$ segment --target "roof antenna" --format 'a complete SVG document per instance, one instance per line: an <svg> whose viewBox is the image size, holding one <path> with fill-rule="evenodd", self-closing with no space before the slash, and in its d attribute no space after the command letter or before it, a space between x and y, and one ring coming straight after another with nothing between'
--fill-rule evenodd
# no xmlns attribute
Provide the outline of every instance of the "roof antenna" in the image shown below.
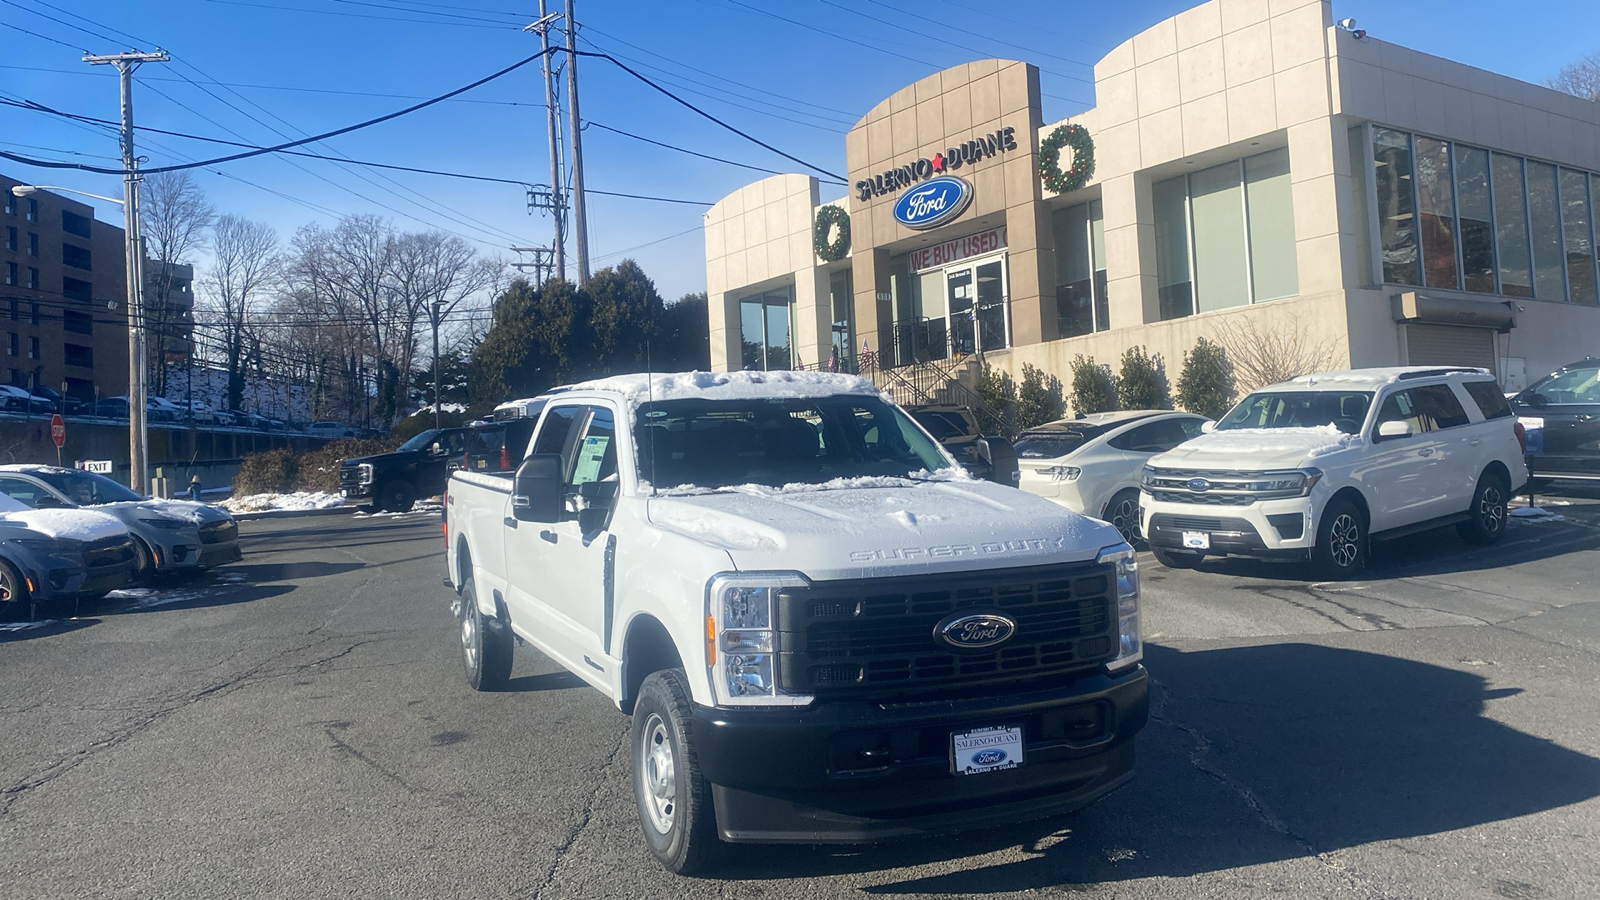
<svg viewBox="0 0 1600 900"><path fill-rule="evenodd" d="M656 462L657 458L657 437L653 432L649 438L650 470L651 476L649 497L654 498L656 494L655 482L658 477ZM647 336L646 347L647 403L653 407L653 376L651 356L651 347L652 341Z"/></svg>

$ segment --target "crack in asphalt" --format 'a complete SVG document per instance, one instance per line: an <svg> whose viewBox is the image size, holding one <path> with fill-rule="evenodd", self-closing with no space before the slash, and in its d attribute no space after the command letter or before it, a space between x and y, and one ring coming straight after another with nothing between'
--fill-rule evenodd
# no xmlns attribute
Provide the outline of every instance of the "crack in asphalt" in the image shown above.
<svg viewBox="0 0 1600 900"><path fill-rule="evenodd" d="M541 883L535 887L529 900L540 900L546 888L552 885L569 852L579 836L590 824L598 797L606 784L605 775L614 764L624 745L628 743L629 729L624 729L597 771L594 788L584 802L578 820L556 850L555 857L547 869Z"/></svg>
<svg viewBox="0 0 1600 900"><path fill-rule="evenodd" d="M251 668L198 690L171 697L156 699L157 708L147 712L134 721L85 747L68 752L0 790L0 819L7 817L16 803L30 793L70 773L93 757L120 746L172 714L200 700L262 681L299 673L346 656L360 646L376 642L370 639L354 642L330 655L291 667L285 671L266 674L271 667L286 657L325 645L331 638L309 643L274 654Z"/></svg>
<svg viewBox="0 0 1600 900"><path fill-rule="evenodd" d="M1187 756L1194 770L1217 782L1240 799L1251 812L1266 828L1298 845L1306 855L1344 882L1347 887L1375 900L1401 900L1397 896L1374 884L1372 876L1345 862L1341 850L1319 851L1311 840L1293 829L1271 810L1267 803L1247 785L1227 773L1207 758L1212 744L1198 728L1182 723L1167 713L1174 699L1171 691L1153 677L1149 680L1150 700L1149 719L1184 735L1192 743Z"/></svg>
<svg viewBox="0 0 1600 900"><path fill-rule="evenodd" d="M333 744L336 749L366 765L387 779L397 783L413 796L423 794L423 790L412 785L395 772L385 767L351 744L340 738L335 732L349 726L349 722L321 723L325 734Z"/></svg>

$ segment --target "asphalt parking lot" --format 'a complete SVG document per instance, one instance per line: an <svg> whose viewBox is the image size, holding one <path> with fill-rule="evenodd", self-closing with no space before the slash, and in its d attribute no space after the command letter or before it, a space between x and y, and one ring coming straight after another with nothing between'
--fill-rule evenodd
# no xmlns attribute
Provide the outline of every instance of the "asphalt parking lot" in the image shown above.
<svg viewBox="0 0 1600 900"><path fill-rule="evenodd" d="M719 879L679 880L658 868L642 847L631 797L624 716L531 650L520 650L510 691L478 695L464 685L442 571L437 516L289 518L244 523L246 559L204 578L120 596L81 610L79 617L0 629L0 897L53 897L915 897L1322 898L1590 898L1600 895L1600 490L1544 498L1546 518L1514 520L1500 546L1470 549L1449 530L1378 546L1367 578L1341 584L1308 584L1287 566L1224 560L1173 572L1142 556L1153 719L1139 739L1136 781L1091 808L1059 820L861 848L736 847Z"/></svg>

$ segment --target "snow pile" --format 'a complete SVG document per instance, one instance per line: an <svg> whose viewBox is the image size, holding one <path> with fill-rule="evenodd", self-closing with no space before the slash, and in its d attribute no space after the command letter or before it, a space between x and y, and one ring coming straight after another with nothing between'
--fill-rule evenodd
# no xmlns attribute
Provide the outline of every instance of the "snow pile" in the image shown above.
<svg viewBox="0 0 1600 900"><path fill-rule="evenodd" d="M394 518L423 513L431 513L436 514L441 512L443 508L441 504L430 500L419 500L414 503L411 509L401 512L381 511L369 513L359 512L355 513L355 518Z"/></svg>
<svg viewBox="0 0 1600 900"><path fill-rule="evenodd" d="M1277 453L1303 453L1309 458L1316 458L1361 443L1360 436L1342 432L1333 424L1313 427L1251 428L1219 430L1194 438L1185 445L1186 449L1200 450L1212 454L1263 455Z"/></svg>
<svg viewBox="0 0 1600 900"><path fill-rule="evenodd" d="M1554 522L1565 521L1565 517L1540 507L1524 506L1508 509L1508 514L1513 517L1529 521L1546 522Z"/></svg>
<svg viewBox="0 0 1600 900"><path fill-rule="evenodd" d="M811 398L845 394L879 395L880 391L870 380L851 375L808 371L739 371L714 373L706 372L616 376L573 385L573 390L594 390L620 393L632 408L646 402L698 398L712 400L779 398Z"/></svg>
<svg viewBox="0 0 1600 900"><path fill-rule="evenodd" d="M271 493L254 494L221 501L218 505L232 512L256 512L277 510L296 511L304 511L333 508L344 505L343 497L325 492L301 491L281 494Z"/></svg>
<svg viewBox="0 0 1600 900"><path fill-rule="evenodd" d="M201 599L206 596L206 591L195 589L181 590L141 588L130 588L112 591L106 595L105 600L127 602L122 611L140 611L179 603L190 602Z"/></svg>
<svg viewBox="0 0 1600 900"><path fill-rule="evenodd" d="M117 519L101 513L75 509L52 509L32 510L25 507L23 511L3 513L6 519L24 524L32 530L52 538L82 541L90 541L127 535L127 529Z"/></svg>

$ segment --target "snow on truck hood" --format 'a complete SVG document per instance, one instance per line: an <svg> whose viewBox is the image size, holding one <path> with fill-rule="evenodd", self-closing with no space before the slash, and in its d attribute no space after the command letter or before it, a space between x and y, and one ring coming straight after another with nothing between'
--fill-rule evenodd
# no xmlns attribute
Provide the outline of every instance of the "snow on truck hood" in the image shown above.
<svg viewBox="0 0 1600 900"><path fill-rule="evenodd" d="M880 390L869 380L852 375L803 371L735 371L616 376L577 384L570 388L574 391L602 391L619 393L632 408L651 401L686 399L724 400L757 398L822 397L844 394L880 395Z"/></svg>
<svg viewBox="0 0 1600 900"><path fill-rule="evenodd" d="M1152 459L1149 464L1158 467L1255 471L1291 468L1313 464L1320 458L1363 443L1360 437L1342 432L1332 425L1314 427L1242 429L1220 430L1198 436Z"/></svg>
<svg viewBox="0 0 1600 900"><path fill-rule="evenodd" d="M961 571L1094 559L1102 548L1122 542L1114 527L1067 511L1045 499L985 481L914 482L903 479L860 479L858 485L767 488L751 485L715 492L661 496L649 500L649 520L658 527L727 551L739 570L797 571L819 580L942 571Z"/></svg>

